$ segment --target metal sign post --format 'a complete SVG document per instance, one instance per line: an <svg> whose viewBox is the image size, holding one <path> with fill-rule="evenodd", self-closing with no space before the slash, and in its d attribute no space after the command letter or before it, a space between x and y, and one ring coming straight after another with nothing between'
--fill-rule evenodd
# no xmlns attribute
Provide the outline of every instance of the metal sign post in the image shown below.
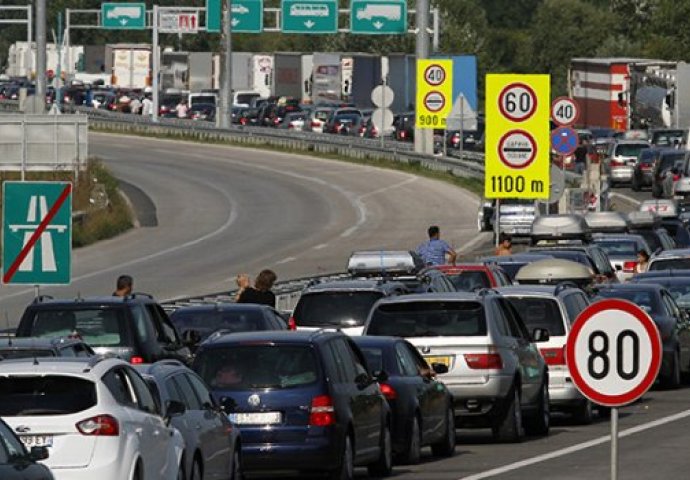
<svg viewBox="0 0 690 480"><path fill-rule="evenodd" d="M618 480L618 432L619 428L618 427L618 408L614 406L611 410L611 480Z"/></svg>
<svg viewBox="0 0 690 480"><path fill-rule="evenodd" d="M153 102L151 119L154 123L158 121L159 109L159 79L160 75L159 52L159 39L158 24L159 18L158 5L154 4L153 6L152 23L152 74L153 77L152 82L152 104Z"/></svg>

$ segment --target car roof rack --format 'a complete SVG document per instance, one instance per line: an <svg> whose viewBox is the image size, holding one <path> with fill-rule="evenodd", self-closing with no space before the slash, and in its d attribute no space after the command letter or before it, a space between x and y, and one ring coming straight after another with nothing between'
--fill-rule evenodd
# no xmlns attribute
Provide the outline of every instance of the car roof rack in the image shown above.
<svg viewBox="0 0 690 480"><path fill-rule="evenodd" d="M32 303L34 304L46 302L44 301L48 300L53 300L54 298L53 296L47 295L40 295L36 297L35 297Z"/></svg>
<svg viewBox="0 0 690 480"><path fill-rule="evenodd" d="M124 297L126 300L139 298L140 297L144 297L150 299L154 299L153 295L143 292L132 292L132 293Z"/></svg>
<svg viewBox="0 0 690 480"><path fill-rule="evenodd" d="M493 288L482 288L480 289L475 291L475 292L478 296L482 297L495 294L500 295L499 291Z"/></svg>
<svg viewBox="0 0 690 480"><path fill-rule="evenodd" d="M555 297L556 296L561 293L561 292L570 288L579 288L576 283L575 283L571 281L564 281L557 284L554 293Z"/></svg>

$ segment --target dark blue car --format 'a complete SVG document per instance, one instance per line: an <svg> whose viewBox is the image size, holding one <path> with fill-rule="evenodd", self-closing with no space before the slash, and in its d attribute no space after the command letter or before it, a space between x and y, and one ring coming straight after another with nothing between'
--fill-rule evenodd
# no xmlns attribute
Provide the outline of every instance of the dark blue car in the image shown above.
<svg viewBox="0 0 690 480"><path fill-rule="evenodd" d="M352 479L355 466L367 466L372 475L388 476L392 469L391 412L375 378L369 372L363 354L350 338L341 333L322 331L311 332L281 332L273 331L212 336L199 346L193 367L209 386L229 417L241 429L243 465L245 472L270 471L308 471L328 474L331 479Z"/></svg>
<svg viewBox="0 0 690 480"><path fill-rule="evenodd" d="M415 464L420 461L421 447L430 446L434 455L446 457L454 453L456 440L452 397L444 384L436 380L436 373L447 373L448 369L444 364L435 364L430 367L414 346L402 338L392 337L365 336L352 338L366 356L369 368L379 376L381 390L386 397L393 413L392 431L394 452L401 463Z"/></svg>

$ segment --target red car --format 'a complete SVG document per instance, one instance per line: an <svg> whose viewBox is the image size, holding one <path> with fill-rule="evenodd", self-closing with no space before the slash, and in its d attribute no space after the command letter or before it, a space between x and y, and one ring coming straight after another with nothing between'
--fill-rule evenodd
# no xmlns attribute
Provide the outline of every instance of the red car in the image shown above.
<svg viewBox="0 0 690 480"><path fill-rule="evenodd" d="M458 291L473 291L482 288L494 288L513 285L507 274L498 265L476 264L460 264L456 265L444 265L428 267L443 271Z"/></svg>

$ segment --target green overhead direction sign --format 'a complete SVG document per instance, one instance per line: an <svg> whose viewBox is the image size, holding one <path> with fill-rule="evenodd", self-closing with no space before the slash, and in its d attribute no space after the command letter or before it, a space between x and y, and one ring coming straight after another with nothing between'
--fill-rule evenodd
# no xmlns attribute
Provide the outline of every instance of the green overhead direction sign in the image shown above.
<svg viewBox="0 0 690 480"><path fill-rule="evenodd" d="M232 0L231 9L231 29L233 33L261 33L263 29L263 0Z"/></svg>
<svg viewBox="0 0 690 480"><path fill-rule="evenodd" d="M221 0L206 0L206 28L207 32L213 32L218 33L221 29L221 14L222 16L221 7Z"/></svg>
<svg viewBox="0 0 690 480"><path fill-rule="evenodd" d="M337 0L282 0L281 8L282 28L282 33L320 34L337 33L338 29L338 4Z"/></svg>
<svg viewBox="0 0 690 480"><path fill-rule="evenodd" d="M407 4L405 0L352 0L351 5L351 32L354 34L402 34L407 33Z"/></svg>
<svg viewBox="0 0 690 480"><path fill-rule="evenodd" d="M101 27L108 29L146 29L146 7L145 3L102 3L101 8Z"/></svg>
<svg viewBox="0 0 690 480"><path fill-rule="evenodd" d="M67 182L8 182L3 182L3 192L2 223L3 227L2 276L2 284L29 284L40 285L69 284L71 279L72 207L72 184Z"/></svg>

